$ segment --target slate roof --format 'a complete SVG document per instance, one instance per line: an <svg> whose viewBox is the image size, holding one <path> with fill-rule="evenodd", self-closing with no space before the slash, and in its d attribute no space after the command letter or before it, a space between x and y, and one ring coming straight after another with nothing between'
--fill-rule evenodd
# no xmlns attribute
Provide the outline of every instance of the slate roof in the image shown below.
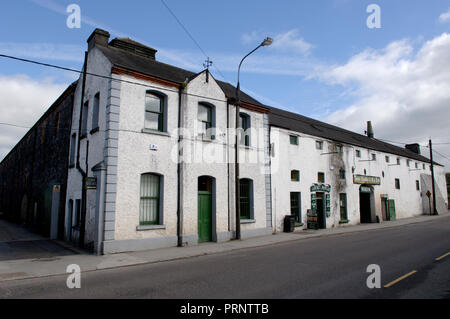
<svg viewBox="0 0 450 319"><path fill-rule="evenodd" d="M395 146L386 142L350 131L310 118L297 114L262 104L255 99L241 91L241 101L247 103L269 109L269 125L278 127L347 144L405 157L424 162L430 162L428 158L401 147ZM114 40L107 46L97 46L110 61L115 66L124 68L128 70L137 72L180 84L195 77L198 73L193 72L157 61L153 59L134 54L128 51L111 46ZM227 98L231 99L236 98L235 94L236 88L229 83L216 80L219 86L221 87ZM117 39L141 46L144 45L128 39Z"/></svg>
<svg viewBox="0 0 450 319"><path fill-rule="evenodd" d="M98 47L114 66L122 67L129 70L156 77L165 80L181 84L187 80L194 77L199 73L196 73L151 59L137 55L127 51L119 49L110 45L108 47L99 45ZM216 80L216 81L226 95L226 97L230 99L235 97L236 88L229 83ZM241 91L241 101L247 103L258 106L263 107L265 106L263 104Z"/></svg>
<svg viewBox="0 0 450 319"><path fill-rule="evenodd" d="M269 114L269 125L282 128L301 133L319 137L331 140L338 142L378 151L396 155L420 161L430 163L429 159L421 155L415 153L405 148L400 147L384 142L380 140L363 135L307 117L298 114L267 106L270 109Z"/></svg>

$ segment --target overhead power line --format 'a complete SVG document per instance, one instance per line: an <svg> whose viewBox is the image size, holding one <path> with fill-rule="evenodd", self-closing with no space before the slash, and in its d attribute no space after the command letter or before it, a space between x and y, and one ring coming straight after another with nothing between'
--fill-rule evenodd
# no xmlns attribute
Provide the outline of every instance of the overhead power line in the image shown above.
<svg viewBox="0 0 450 319"><path fill-rule="evenodd" d="M161 0L162 3L177 22L189 37L203 54L207 59L209 62L209 55L203 49L198 42L189 31L181 21L170 8L166 3L164 0ZM226 78L218 68L213 64L213 68L221 75L223 79L227 79Z"/></svg>

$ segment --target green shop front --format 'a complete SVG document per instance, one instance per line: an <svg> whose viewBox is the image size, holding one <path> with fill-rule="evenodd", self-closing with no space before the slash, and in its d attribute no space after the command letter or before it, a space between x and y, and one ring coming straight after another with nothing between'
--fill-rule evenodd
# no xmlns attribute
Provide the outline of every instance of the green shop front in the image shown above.
<svg viewBox="0 0 450 319"><path fill-rule="evenodd" d="M311 211L308 217L312 221L308 224L308 228L326 229L326 218L331 216L331 211L331 196L330 198L331 187L330 185L320 184L313 184L310 189L311 195ZM318 225L314 225L315 222Z"/></svg>

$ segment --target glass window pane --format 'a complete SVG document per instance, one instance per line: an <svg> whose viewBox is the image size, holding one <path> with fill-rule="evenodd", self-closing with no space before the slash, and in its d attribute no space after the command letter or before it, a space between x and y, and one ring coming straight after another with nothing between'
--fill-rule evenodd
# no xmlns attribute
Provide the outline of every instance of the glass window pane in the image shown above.
<svg viewBox="0 0 450 319"><path fill-rule="evenodd" d="M148 111L160 113L162 112L161 107L161 99L158 97L152 94L147 94L146 97L146 111Z"/></svg>
<svg viewBox="0 0 450 319"><path fill-rule="evenodd" d="M199 104L198 109L198 119L201 121L206 122L210 122L211 120L211 108L201 104Z"/></svg>
<svg viewBox="0 0 450 319"><path fill-rule="evenodd" d="M160 117L161 115L156 113L146 112L145 115L145 128L155 130L159 130L160 128Z"/></svg>

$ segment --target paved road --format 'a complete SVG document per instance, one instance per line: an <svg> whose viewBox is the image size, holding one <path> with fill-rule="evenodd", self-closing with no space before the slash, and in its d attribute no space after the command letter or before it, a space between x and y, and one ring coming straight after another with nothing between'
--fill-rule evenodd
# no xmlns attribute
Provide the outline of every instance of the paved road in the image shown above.
<svg viewBox="0 0 450 319"><path fill-rule="evenodd" d="M82 288L73 290L66 289L66 276L62 276L28 280L22 280L0 283L0 297L29 298L390 298L450 298L450 256L438 261L434 260L450 251L450 217L439 220L391 228L295 241L268 246L182 260L92 272L82 274ZM366 267L370 264L378 264L381 268L381 280L383 286L414 270L418 272L388 288L368 289L366 283L367 276Z"/></svg>

